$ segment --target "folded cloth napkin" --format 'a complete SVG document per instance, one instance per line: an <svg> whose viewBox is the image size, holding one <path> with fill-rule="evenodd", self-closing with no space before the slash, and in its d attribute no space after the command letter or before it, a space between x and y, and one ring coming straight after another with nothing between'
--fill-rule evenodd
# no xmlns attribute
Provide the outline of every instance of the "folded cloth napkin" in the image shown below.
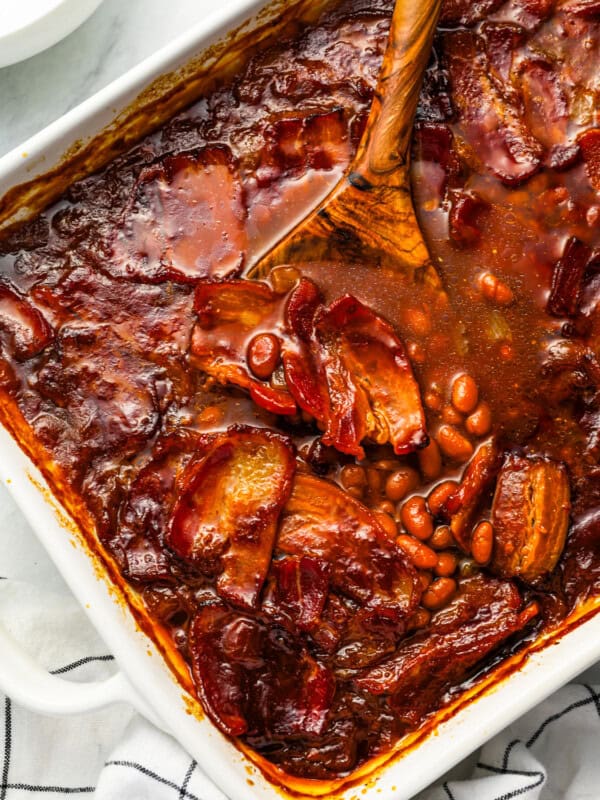
<svg viewBox="0 0 600 800"><path fill-rule="evenodd" d="M228 800L203 774L192 758L173 740L123 705L69 719L35 716L0 694L0 800L53 799L90 794L98 800ZM419 800L583 800L600 797L600 759L596 756L600 727L600 668L586 675L581 683L568 685L489 742L474 756L419 796ZM41 664L70 680L79 681L106 678L116 669L111 655L57 574L4 489L0 488L0 619Z"/></svg>

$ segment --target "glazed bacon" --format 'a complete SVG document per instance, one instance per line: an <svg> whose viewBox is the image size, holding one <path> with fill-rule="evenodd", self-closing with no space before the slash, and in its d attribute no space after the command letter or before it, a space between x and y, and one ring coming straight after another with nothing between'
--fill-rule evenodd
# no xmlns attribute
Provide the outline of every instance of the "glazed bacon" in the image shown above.
<svg viewBox="0 0 600 800"><path fill-rule="evenodd" d="M547 303L547 309L550 314L559 317L563 316L572 317L576 316L579 310L579 303L585 272L592 255L591 250L587 245L575 237L570 237L565 244L562 256L554 266L550 293Z"/></svg>
<svg viewBox="0 0 600 800"><path fill-rule="evenodd" d="M276 546L276 553L298 557L309 555L329 565L331 586L340 594L348 597L361 605L357 615L388 620L396 626L406 620L418 601L415 573L403 555L393 544L367 508L334 485L317 477L300 473L295 477L293 489L282 515Z"/></svg>
<svg viewBox="0 0 600 800"><path fill-rule="evenodd" d="M244 281L200 285L196 292L195 309L199 319L192 336L191 357L193 364L223 383L233 383L249 390L254 401L268 410L280 414L293 414L299 408L311 414L323 428L323 442L343 452L363 457L361 442L367 438L380 444L391 441L397 454L405 454L426 445L427 437L419 390L403 344L390 325L353 297L346 295L325 308L317 287L307 279L303 279L286 297L276 295L266 284ZM252 363L248 356L248 346L260 335L276 336L281 352L284 386L276 372L269 380L259 380L252 372Z"/></svg>
<svg viewBox="0 0 600 800"><path fill-rule="evenodd" d="M206 573L218 573L216 585L219 596L240 609L254 609L257 605L270 563L277 530L279 514L289 495L295 467L295 458L289 442L280 434L241 427L229 429L227 433L211 438L200 448L180 478L178 495L168 532L167 543L180 557L193 563Z"/></svg>
<svg viewBox="0 0 600 800"><path fill-rule="evenodd" d="M529 130L519 109L510 96L502 94L490 77L490 69L482 37L470 31L462 30L445 35L445 49L453 92L453 97L459 113L458 121L464 138L465 155L471 163L480 165L509 186L516 185L531 177L539 168L542 162L543 148Z"/></svg>
<svg viewBox="0 0 600 800"><path fill-rule="evenodd" d="M570 502L570 491L568 475L563 464L541 458L524 458L513 454L506 458L499 475L492 508L492 521L495 532L495 543L492 567L495 572L504 578L517 576L527 582L532 583L552 571L556 565L564 547L569 522Z"/></svg>
<svg viewBox="0 0 600 800"><path fill-rule="evenodd" d="M512 583L479 575L461 582L461 592L435 619L428 631L416 635L413 640L401 647L396 655L371 669L365 670L356 680L357 686L374 694L392 694L392 705L403 719L410 724L421 718L427 706L430 693L439 694L443 689L466 679L475 666L509 637L527 626L540 610L534 602L525 607L518 590Z"/></svg>
<svg viewBox="0 0 600 800"><path fill-rule="evenodd" d="M596 191L600 191L600 128L594 128L585 132L579 137L578 141L581 148L588 176L591 184Z"/></svg>
<svg viewBox="0 0 600 800"><path fill-rule="evenodd" d="M327 171L346 161L349 155L349 135L348 124L343 109L335 109L326 113L276 120L265 132L266 146L262 152L256 174L257 182L259 186L271 183L275 177L283 175L299 175L310 169Z"/></svg>
<svg viewBox="0 0 600 800"><path fill-rule="evenodd" d="M241 271L247 246L245 222L246 211L235 163L229 149L223 146L213 146L164 157L154 164L142 169L134 187L122 224L114 241L110 270L113 275L133 280L193 282L205 277L230 277Z"/></svg>
<svg viewBox="0 0 600 800"><path fill-rule="evenodd" d="M486 499L486 493L491 487L501 465L502 453L496 441L492 439L480 446L468 464L458 487L454 493L448 498L442 508L442 515L449 520L452 533L457 543L466 553L470 553L470 544L473 527L477 519L478 510Z"/></svg>
<svg viewBox="0 0 600 800"><path fill-rule="evenodd" d="M17 359L22 360L32 358L42 352L52 341L54 337L54 331L41 312L30 303L6 282L1 282L0 287L0 340L5 350Z"/></svg>
<svg viewBox="0 0 600 800"><path fill-rule="evenodd" d="M259 620L231 611L218 603L202 607L192 622L190 642L193 674L205 707L213 720L224 733L234 736L250 733L281 741L291 737L316 737L323 733L335 691L335 680L332 672L315 660L304 646L287 635L284 629L270 626Z"/></svg>

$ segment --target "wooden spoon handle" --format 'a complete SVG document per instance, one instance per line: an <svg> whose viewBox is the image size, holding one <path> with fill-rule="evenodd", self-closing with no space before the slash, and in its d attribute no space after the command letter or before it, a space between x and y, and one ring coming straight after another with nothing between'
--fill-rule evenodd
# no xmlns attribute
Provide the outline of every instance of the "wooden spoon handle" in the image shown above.
<svg viewBox="0 0 600 800"><path fill-rule="evenodd" d="M354 178L375 186L405 184L409 160L412 129L424 72L429 59L433 37L441 5L441 0L397 0L392 19L388 43L366 129L357 151L351 170Z"/></svg>

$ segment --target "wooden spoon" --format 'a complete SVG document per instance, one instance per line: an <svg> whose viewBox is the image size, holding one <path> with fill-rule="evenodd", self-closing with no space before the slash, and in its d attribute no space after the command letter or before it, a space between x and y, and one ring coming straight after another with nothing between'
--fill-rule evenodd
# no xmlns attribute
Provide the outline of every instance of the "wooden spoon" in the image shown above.
<svg viewBox="0 0 600 800"><path fill-rule="evenodd" d="M365 132L349 169L327 197L251 268L248 277L264 278L275 266L292 262L309 262L337 259L371 262L406 273L408 280L421 280L437 288L442 286L420 231L412 201L410 182L410 148L414 116L442 0L397 0L392 18L389 39Z"/></svg>

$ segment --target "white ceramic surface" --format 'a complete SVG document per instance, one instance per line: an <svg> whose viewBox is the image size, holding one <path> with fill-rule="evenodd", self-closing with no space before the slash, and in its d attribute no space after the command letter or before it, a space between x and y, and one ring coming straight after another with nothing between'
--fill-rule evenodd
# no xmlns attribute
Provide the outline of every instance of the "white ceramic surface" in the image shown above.
<svg viewBox="0 0 600 800"><path fill-rule="evenodd" d="M103 0L4 0L0 5L0 68L28 58L50 47L70 34L86 20Z"/></svg>
<svg viewBox="0 0 600 800"><path fill-rule="evenodd" d="M138 708L169 730L196 759L201 767L226 794L236 800L281 800L281 794L255 772L253 786L248 785L247 760L206 720L199 720L189 715L180 689L151 641L138 630L130 614L117 603L103 580L99 580L84 547L73 545L73 538L60 522L42 487L45 481L4 430L0 429L0 474L57 567L114 654L125 677L101 688L88 687L82 706L128 697ZM600 655L600 615L596 617L532 658L523 669L439 728L437 733L402 759L391 764L373 783L348 790L344 796L401 800L409 798L485 741L571 678L592 664ZM179 66L262 5L261 0L233 0L227 10L217 12L210 18L0 160L0 196L9 188L31 177L30 163L48 170L72 141L96 133L154 77ZM38 698L45 679L31 663L25 669L22 655L16 647L4 645L0 687L16 689L29 706L48 712L47 702ZM74 711L79 703L72 703L70 709L65 705L59 710ZM126 680L135 687L135 693L128 692Z"/></svg>

